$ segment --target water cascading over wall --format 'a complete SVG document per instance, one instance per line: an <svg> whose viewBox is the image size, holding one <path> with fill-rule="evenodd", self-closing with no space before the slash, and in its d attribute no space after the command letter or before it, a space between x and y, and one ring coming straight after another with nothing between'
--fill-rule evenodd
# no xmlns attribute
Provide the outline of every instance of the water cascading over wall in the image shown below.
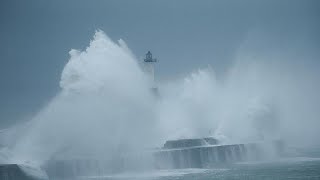
<svg viewBox="0 0 320 180"><path fill-rule="evenodd" d="M235 162L264 160L270 157L270 151L272 151L272 156L274 157L282 155L284 146L282 141L271 141L273 142L254 143L242 144L220 145L201 146L184 148L170 149L164 149L154 154L155 158L155 167L161 169L166 169L199 168L206 168L221 164L226 164ZM264 150L268 146L268 152Z"/></svg>

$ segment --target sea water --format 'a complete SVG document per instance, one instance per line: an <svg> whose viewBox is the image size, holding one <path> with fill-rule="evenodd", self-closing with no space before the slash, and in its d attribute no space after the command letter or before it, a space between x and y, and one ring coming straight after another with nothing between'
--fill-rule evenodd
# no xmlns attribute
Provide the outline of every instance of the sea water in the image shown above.
<svg viewBox="0 0 320 180"><path fill-rule="evenodd" d="M226 166L219 167L210 169L186 169L166 170L162 170L149 172L139 173L131 172L113 175L99 176L83 177L79 177L76 179L82 179L89 180L93 179L100 180L116 180L120 179L125 180L190 180L200 180L223 179L245 179L243 180L252 179L252 180L271 179L320 179L320 158L294 158L292 159L284 159L279 161L269 162L256 162L233 164Z"/></svg>
<svg viewBox="0 0 320 180"><path fill-rule="evenodd" d="M157 170L144 172L127 172L118 174L102 176L80 177L76 179L89 180L93 179L104 180L146 180L200 180L223 179L255 180L282 179L320 179L320 150L314 151L314 150L300 157L294 157L280 158L275 160L263 161L252 161L229 164L221 164L208 169L200 169L196 168L190 169Z"/></svg>

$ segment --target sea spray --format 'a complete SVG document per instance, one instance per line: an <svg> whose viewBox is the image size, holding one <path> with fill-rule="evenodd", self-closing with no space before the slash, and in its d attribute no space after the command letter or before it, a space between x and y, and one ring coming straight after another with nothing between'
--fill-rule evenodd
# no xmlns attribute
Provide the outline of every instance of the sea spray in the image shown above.
<svg viewBox="0 0 320 180"><path fill-rule="evenodd" d="M97 31L89 46L84 51L76 50L70 50L70 59L63 70L60 84L61 90L52 101L35 116L18 140L12 151L13 159L17 161L29 160L43 162L57 156L69 158L73 156L95 156L108 158L134 151L143 151L151 147L159 147L168 139L215 136L224 144L260 141L271 139L282 139L295 144L308 144L307 140L317 137L319 124L316 120L320 117L315 108L320 104L315 95L320 86L313 73L309 72L309 68L302 69L282 63L255 58L240 55L223 79L216 78L213 68L201 69L180 80L158 83L160 96L156 98L150 89L152 86L139 66L134 55L121 39L117 44L101 31Z"/></svg>
<svg viewBox="0 0 320 180"><path fill-rule="evenodd" d="M122 40L119 44L115 43L101 31L97 31L92 41L85 51L70 50L70 59L63 70L60 84L61 86L61 92L45 107L33 118L32 125L25 133L13 149L14 158L43 162L58 153L73 156L112 156L116 153L127 151L141 150L146 147L150 147L153 140L151 137L155 137L153 111L152 106L154 100L145 77L133 55L130 52Z"/></svg>

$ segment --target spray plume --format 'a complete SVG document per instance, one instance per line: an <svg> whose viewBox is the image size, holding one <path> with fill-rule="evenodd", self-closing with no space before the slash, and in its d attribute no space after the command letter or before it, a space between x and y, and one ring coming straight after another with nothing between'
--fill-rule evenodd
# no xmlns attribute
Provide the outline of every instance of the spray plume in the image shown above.
<svg viewBox="0 0 320 180"><path fill-rule="evenodd" d="M151 85L145 76L133 54L122 40L115 43L101 31L97 31L85 51L70 50L70 59L63 70L60 83L61 91L54 99L35 116L28 127L13 148L14 160L35 160L41 162L49 159L56 154L67 150L73 154L93 154L99 156L112 156L123 151L129 151L142 150L148 147L160 146L166 139L214 136L226 143L237 142L247 142L272 138L276 139L280 138L298 144L309 139L313 139L318 135L319 113L315 111L319 104L314 95L319 86L311 82L316 82L314 74L306 73L306 69L298 71L286 64L263 61L258 61L240 54L236 62L223 80L215 78L214 71L210 68L200 70L181 80L173 82L162 82L159 86L161 97L155 97L150 90ZM315 90L307 89L316 86ZM305 94L306 88L310 94Z"/></svg>

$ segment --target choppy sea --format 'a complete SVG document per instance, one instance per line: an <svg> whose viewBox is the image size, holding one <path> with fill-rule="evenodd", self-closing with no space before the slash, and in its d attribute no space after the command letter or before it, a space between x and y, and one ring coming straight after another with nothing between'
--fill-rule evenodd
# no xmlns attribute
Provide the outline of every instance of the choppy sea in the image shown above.
<svg viewBox="0 0 320 180"><path fill-rule="evenodd" d="M143 172L129 172L118 174L97 177L93 176L89 177L82 177L76 179L91 180L217 180L230 180L234 179L239 180L272 180L293 179L298 180L302 179L313 180L320 180L320 149L317 148L317 150L302 154L300 156L292 157L280 158L267 161L261 161L243 162L231 164L221 164L215 167L204 169L184 169L162 170Z"/></svg>
<svg viewBox="0 0 320 180"><path fill-rule="evenodd" d="M130 172L101 177L83 177L83 179L110 180L213 180L218 179L227 180L231 179L246 180L264 180L301 179L320 179L320 156L310 155L312 156L281 158L268 161L250 162L244 162L225 165L221 165L208 169L187 169L165 170L160 170L148 172L138 173Z"/></svg>

